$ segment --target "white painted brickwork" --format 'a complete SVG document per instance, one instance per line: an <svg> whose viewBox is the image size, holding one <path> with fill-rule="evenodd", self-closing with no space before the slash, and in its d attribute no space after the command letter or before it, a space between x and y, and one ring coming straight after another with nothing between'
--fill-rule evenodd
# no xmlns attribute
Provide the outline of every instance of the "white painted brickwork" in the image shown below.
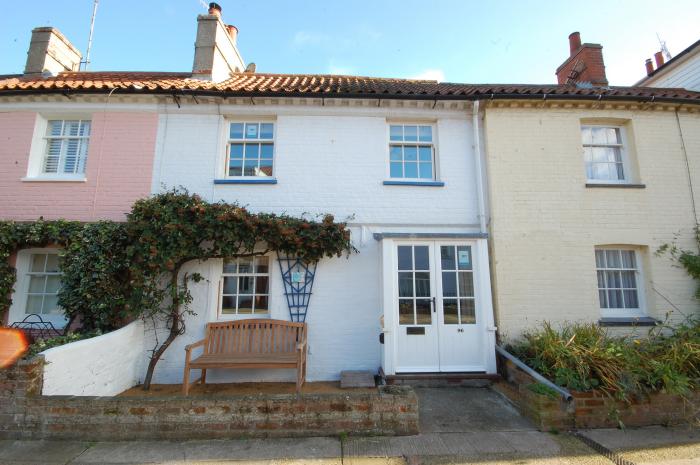
<svg viewBox="0 0 700 465"><path fill-rule="evenodd" d="M487 169L490 181L492 252L496 314L501 338L515 338L525 330L543 321L596 321L600 317L594 255L595 245L638 245L642 252L648 315L661 319L673 308L661 295L667 297L679 310L674 312L673 319L698 311L698 303L692 297L696 285L682 269L674 267L667 257L659 257L654 254L659 245L673 241L675 233L681 233L681 246L692 247L693 216L687 170L674 112L660 111L572 110L491 108L486 113ZM638 170L638 182L645 184L646 189L586 188L580 128L582 118L626 124ZM700 199L700 119L698 115L680 114L695 187L696 204Z"/></svg>

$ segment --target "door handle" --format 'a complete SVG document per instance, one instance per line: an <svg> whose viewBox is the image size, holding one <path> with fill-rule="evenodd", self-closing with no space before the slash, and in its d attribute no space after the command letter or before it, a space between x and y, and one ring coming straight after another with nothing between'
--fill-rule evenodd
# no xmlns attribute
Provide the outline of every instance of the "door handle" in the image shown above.
<svg viewBox="0 0 700 465"><path fill-rule="evenodd" d="M432 302L433 312L436 313L436 297L432 297L431 300Z"/></svg>

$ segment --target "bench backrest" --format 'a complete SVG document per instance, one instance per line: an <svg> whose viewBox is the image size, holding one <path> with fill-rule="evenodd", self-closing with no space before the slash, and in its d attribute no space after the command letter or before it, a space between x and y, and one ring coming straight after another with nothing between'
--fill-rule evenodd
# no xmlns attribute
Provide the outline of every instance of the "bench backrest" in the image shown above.
<svg viewBox="0 0 700 465"><path fill-rule="evenodd" d="M298 343L306 340L306 324L281 320L265 319L247 319L235 321L208 323L205 336L206 341L203 352L210 354L233 353L284 353L295 352Z"/></svg>

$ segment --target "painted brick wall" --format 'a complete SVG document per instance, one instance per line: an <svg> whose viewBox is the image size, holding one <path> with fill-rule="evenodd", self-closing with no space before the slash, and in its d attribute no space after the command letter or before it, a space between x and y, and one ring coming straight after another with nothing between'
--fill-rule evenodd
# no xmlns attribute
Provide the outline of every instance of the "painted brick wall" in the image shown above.
<svg viewBox="0 0 700 465"><path fill-rule="evenodd" d="M27 167L37 113L29 112L0 112L0 197L0 219L32 220L42 216L47 219L63 218L84 221L101 219L124 220L124 213L128 212L134 200L149 195L158 116L154 113L112 112L93 113L86 172L87 182L24 182L20 179L27 177Z"/></svg>
<svg viewBox="0 0 700 465"><path fill-rule="evenodd" d="M681 233L680 245L692 247L692 229L694 224L687 170L675 115L671 112L651 111L509 109L489 108L486 115L487 158L491 204L492 253L497 321L501 337L512 338L543 320L558 321L596 321L600 316L593 246L606 243L642 246L648 315L663 319L666 312L674 309L667 299L678 308L673 317L698 311L698 302L692 298L696 285L683 270L674 267L667 257L658 257L653 253L661 244L673 241L675 233ZM632 143L638 181L646 185L646 189L585 188L586 183L580 132L581 118L614 118L627 122L628 136ZM695 185L700 182L700 119L699 115L681 114L681 120Z"/></svg>

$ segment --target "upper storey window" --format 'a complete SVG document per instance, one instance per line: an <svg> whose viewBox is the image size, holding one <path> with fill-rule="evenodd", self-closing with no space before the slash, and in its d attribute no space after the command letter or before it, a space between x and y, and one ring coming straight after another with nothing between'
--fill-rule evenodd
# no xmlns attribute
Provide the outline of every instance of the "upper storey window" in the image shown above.
<svg viewBox="0 0 700 465"><path fill-rule="evenodd" d="M71 177L84 175L86 165L91 125L90 120L48 120L46 129L44 154L38 174L42 176Z"/></svg>
<svg viewBox="0 0 700 465"><path fill-rule="evenodd" d="M630 181L630 176L625 144L623 128L618 126L586 125L581 127L585 166L588 182L597 183L626 183Z"/></svg>
<svg viewBox="0 0 700 465"><path fill-rule="evenodd" d="M273 177L274 137L274 122L231 122L229 128L228 152L226 170L227 177Z"/></svg>
<svg viewBox="0 0 700 465"><path fill-rule="evenodd" d="M434 134L433 125L401 124L390 124L390 142L389 146L390 152L390 178L395 179L422 181L433 181L435 177L435 157Z"/></svg>

